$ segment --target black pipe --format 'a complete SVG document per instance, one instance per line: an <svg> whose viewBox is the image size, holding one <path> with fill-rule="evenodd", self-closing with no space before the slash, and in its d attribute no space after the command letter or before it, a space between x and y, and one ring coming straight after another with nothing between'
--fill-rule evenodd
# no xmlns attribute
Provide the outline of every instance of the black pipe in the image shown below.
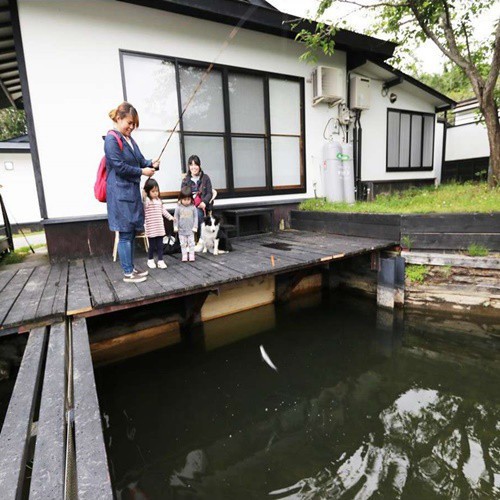
<svg viewBox="0 0 500 500"><path fill-rule="evenodd" d="M365 197L363 192L362 194L361 168L362 160L361 156L362 148L362 128L360 120L361 115L362 111L359 109L357 119L359 125L358 138L358 145L357 143L358 150L357 155L358 163L357 168L358 166L358 185L359 199L364 201Z"/></svg>

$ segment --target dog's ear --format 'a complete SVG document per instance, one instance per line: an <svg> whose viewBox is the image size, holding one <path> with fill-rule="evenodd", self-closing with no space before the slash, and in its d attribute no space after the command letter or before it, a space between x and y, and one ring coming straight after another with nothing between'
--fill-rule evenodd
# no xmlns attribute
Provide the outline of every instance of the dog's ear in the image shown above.
<svg viewBox="0 0 500 500"><path fill-rule="evenodd" d="M205 216L203 220L203 221L205 224L206 225L211 225L211 220L210 216Z"/></svg>
<svg viewBox="0 0 500 500"><path fill-rule="evenodd" d="M218 216L212 216L214 221L214 225L216 225L216 226L220 224L220 217Z"/></svg>

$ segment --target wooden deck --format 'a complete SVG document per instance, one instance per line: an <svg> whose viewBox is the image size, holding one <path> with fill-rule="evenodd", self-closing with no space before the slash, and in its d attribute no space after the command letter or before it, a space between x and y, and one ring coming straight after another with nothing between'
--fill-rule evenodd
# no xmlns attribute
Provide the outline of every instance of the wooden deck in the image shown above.
<svg viewBox="0 0 500 500"><path fill-rule="evenodd" d="M353 237L302 231L280 231L282 232L232 239L234 251L221 255L197 254L195 263L182 263L179 255L164 257L169 269L154 269L146 282L137 284L123 283L121 267L110 258L93 258L26 269L0 271L0 334L28 331L36 326L49 325L62 320L67 316L93 316L128 307L156 302L218 288L222 284L270 274L277 274L314 266L331 261L386 248L397 243L389 240Z"/></svg>
<svg viewBox="0 0 500 500"><path fill-rule="evenodd" d="M82 500L107 499L111 500L113 496L96 389L87 328L85 319L81 318L54 324L50 327L35 328L30 333L0 436L0 499L5 500L24 498L37 499L52 499L75 498Z"/></svg>

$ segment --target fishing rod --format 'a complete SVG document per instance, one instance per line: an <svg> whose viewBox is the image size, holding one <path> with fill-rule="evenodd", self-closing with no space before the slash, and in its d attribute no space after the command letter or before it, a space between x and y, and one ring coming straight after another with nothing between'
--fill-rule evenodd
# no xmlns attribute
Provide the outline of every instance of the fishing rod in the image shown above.
<svg viewBox="0 0 500 500"><path fill-rule="evenodd" d="M208 66L186 104L182 110L180 115L165 143L157 159L160 160L171 138L175 132L189 106L199 90L209 75L218 59L222 53L229 45L240 29L242 25L246 22L257 8L257 5L252 5L232 30L222 45L220 50L213 61Z"/></svg>

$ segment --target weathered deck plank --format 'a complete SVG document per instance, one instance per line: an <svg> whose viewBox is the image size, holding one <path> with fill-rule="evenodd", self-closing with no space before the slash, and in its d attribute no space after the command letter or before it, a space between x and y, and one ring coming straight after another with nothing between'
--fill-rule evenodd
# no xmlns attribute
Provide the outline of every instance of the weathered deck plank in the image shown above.
<svg viewBox="0 0 500 500"><path fill-rule="evenodd" d="M68 272L68 262L52 265L46 284L35 314L35 319L39 320L50 317L59 317L61 320L66 311L66 299Z"/></svg>
<svg viewBox="0 0 500 500"><path fill-rule="evenodd" d="M113 499L113 495L104 442L93 368L86 324L82 317L73 321L73 353L74 365L73 369L74 395L75 440L76 454L76 470L79 500Z"/></svg>
<svg viewBox="0 0 500 500"><path fill-rule="evenodd" d="M65 323L57 323L50 328L48 349L38 423L38 429L30 490L30 499L64 498L66 444L65 440L66 436L65 402L66 398L66 327Z"/></svg>
<svg viewBox="0 0 500 500"><path fill-rule="evenodd" d="M22 291L26 283L33 272L34 268L29 269L21 269L15 274L1 293L0 310L0 324L3 324L9 312Z"/></svg>
<svg viewBox="0 0 500 500"><path fill-rule="evenodd" d="M80 260L70 262L69 267L67 302L67 315L72 315L91 310L92 308L86 274L84 261Z"/></svg>
<svg viewBox="0 0 500 500"><path fill-rule="evenodd" d="M117 297L111 284L108 280L107 276L100 261L96 258L94 258L85 260L89 287L91 294L91 299L94 307L103 306L116 302Z"/></svg>
<svg viewBox="0 0 500 500"><path fill-rule="evenodd" d="M17 325L36 316L36 312L41 298L43 294L50 272L51 267L46 265L35 268L6 317L5 322L11 325Z"/></svg>
<svg viewBox="0 0 500 500"><path fill-rule="evenodd" d="M0 272L0 291L1 293L15 275L17 271L15 270L5 270Z"/></svg>
<svg viewBox="0 0 500 500"><path fill-rule="evenodd" d="M26 466L26 461L33 417L35 408L43 363L46 334L46 327L31 331L11 398L0 436L0 499L7 500L21 498Z"/></svg>

